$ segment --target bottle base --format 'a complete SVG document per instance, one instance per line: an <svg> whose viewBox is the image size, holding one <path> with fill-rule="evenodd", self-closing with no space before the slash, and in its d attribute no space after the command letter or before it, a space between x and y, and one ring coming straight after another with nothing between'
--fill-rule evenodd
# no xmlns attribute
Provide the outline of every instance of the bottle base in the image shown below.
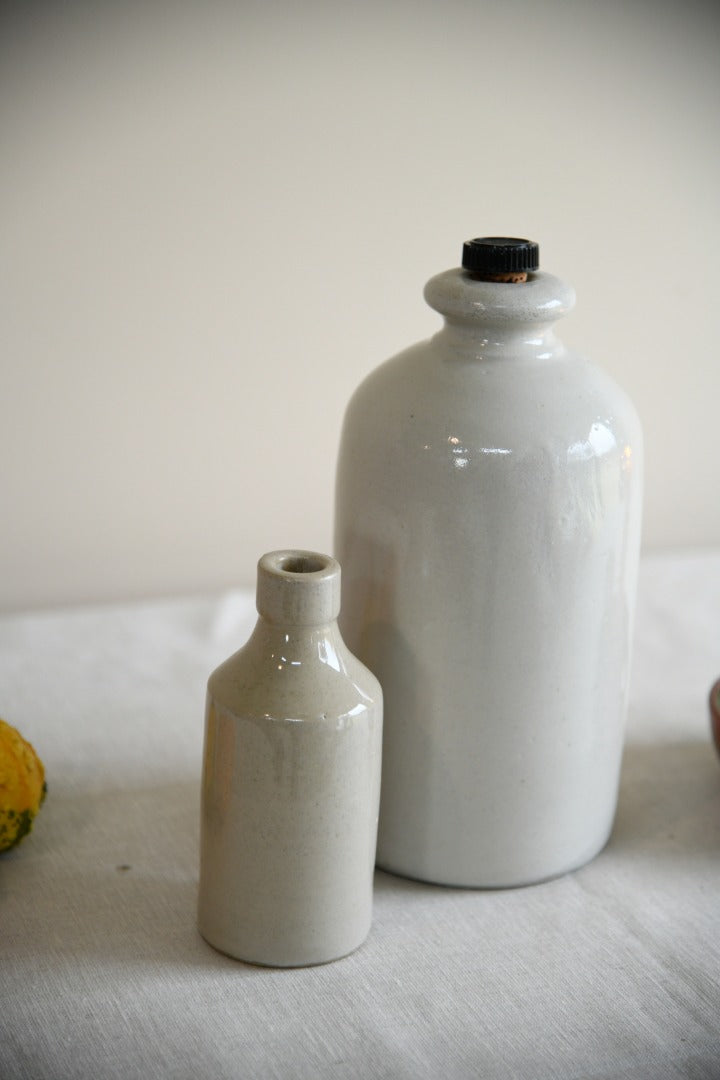
<svg viewBox="0 0 720 1080"><path fill-rule="evenodd" d="M253 966L267 968L296 968L322 966L347 957L363 946L368 936L368 932L356 943L321 951L283 950L272 952L250 947L238 947L230 943L217 939L203 931L202 927L198 926L198 932L205 942L218 952L227 957Z"/></svg>
<svg viewBox="0 0 720 1080"><path fill-rule="evenodd" d="M581 869L599 855L607 845L610 837L609 832L599 845L594 845L580 855L565 861L560 861L544 870L536 869L532 871L498 874L488 873L487 868L482 872L433 872L427 869L417 870L401 866L391 860L378 859L376 863L377 869L392 875L426 884L450 888L458 888L490 891L530 887L551 881Z"/></svg>

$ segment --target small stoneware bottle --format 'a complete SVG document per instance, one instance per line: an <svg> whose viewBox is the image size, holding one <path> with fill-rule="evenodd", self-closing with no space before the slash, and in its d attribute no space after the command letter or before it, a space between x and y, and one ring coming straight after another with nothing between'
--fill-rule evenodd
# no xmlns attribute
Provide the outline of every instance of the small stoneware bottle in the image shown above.
<svg viewBox="0 0 720 1080"><path fill-rule="evenodd" d="M594 856L607 840L615 812L627 695L640 530L642 451L640 425L630 400L605 373L563 347L552 325L573 306L574 290L558 278L538 270L538 245L513 238L483 238L464 245L463 267L440 273L426 285L425 298L446 320L437 335L389 360L366 379L348 405L341 442L336 491L336 553L343 565L343 611L340 624L349 647L378 675L386 698L378 866L412 877L451 885L496 887L527 884L568 871Z"/></svg>
<svg viewBox="0 0 720 1080"><path fill-rule="evenodd" d="M208 682L202 792L199 930L209 943L228 955L262 965L295 966L323 963L348 954L363 942L370 929L380 781L382 726L382 693L376 678L346 649L336 622L340 604L340 565L329 556L303 551L282 551L265 554L258 563L257 592L258 623L248 643L212 673Z"/></svg>

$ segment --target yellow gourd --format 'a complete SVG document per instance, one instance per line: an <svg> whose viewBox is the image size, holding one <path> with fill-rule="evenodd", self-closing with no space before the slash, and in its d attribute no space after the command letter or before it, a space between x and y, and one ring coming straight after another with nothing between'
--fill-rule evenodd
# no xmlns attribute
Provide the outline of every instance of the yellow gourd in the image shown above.
<svg viewBox="0 0 720 1080"><path fill-rule="evenodd" d="M44 767L31 744L24 739L15 728L0 719L0 853L18 844L31 829L33 821L45 797L46 789Z"/></svg>

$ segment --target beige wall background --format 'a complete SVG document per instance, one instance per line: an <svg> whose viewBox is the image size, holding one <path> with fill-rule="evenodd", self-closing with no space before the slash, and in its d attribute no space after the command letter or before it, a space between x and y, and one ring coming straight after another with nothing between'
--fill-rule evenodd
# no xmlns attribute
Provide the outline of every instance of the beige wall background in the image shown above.
<svg viewBox="0 0 720 1080"><path fill-rule="evenodd" d="M279 3L6 3L0 15L1 607L11 609L222 588L252 582L260 553L284 545L331 550L334 467L343 410L354 387L376 364L439 325L421 297L427 277L458 262L463 239L484 234L526 235L541 242L542 267L574 282L579 305L561 328L564 339L607 368L631 393L644 420L647 460L644 544L650 549L720 544L718 303L716 297L720 177L720 12L713 2L474 2Z"/></svg>

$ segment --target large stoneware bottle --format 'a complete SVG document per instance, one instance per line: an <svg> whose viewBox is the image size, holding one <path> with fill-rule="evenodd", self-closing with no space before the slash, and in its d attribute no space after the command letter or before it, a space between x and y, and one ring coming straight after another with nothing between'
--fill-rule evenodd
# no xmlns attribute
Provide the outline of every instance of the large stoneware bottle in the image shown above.
<svg viewBox="0 0 720 1080"><path fill-rule="evenodd" d="M492 887L528 884L572 869L593 857L607 841L615 813L626 707L640 531L642 455L641 429L632 403L606 373L568 350L555 336L554 323L574 305L572 287L538 268L538 245L512 238L483 238L464 245L462 265L429 280L424 298L446 321L437 334L386 362L362 383L348 406L342 435L336 491L336 553L343 566L342 634L353 652L378 676L385 694L385 726L378 865L406 876L449 885Z"/></svg>

